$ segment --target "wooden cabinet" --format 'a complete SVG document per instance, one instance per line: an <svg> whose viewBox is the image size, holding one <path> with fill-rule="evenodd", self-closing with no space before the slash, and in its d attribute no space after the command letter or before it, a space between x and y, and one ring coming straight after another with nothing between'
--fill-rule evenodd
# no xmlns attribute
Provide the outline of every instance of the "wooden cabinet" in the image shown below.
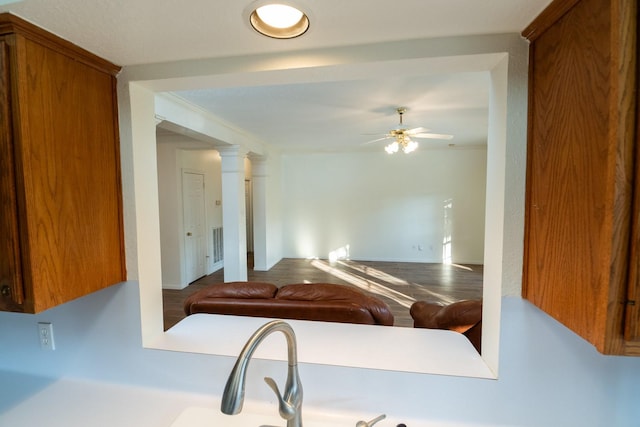
<svg viewBox="0 0 640 427"><path fill-rule="evenodd" d="M522 34L530 40L529 115L523 296L590 342L602 353L640 355L639 327L638 268L640 261L640 163L638 137L638 32L638 0L555 0Z"/></svg>
<svg viewBox="0 0 640 427"><path fill-rule="evenodd" d="M115 77L120 68L101 59L12 15L0 13L0 237L0 310L36 313L125 280L125 273Z"/></svg>

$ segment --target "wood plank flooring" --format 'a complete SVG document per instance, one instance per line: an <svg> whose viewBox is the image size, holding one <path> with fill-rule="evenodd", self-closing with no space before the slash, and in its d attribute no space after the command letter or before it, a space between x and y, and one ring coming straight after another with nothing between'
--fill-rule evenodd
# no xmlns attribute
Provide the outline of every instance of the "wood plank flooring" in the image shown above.
<svg viewBox="0 0 640 427"><path fill-rule="evenodd" d="M412 303L419 300L447 303L468 299L482 299L483 265L453 265L421 263L382 262L346 260L330 263L326 260L283 259L269 271L248 270L248 280L270 282L280 286L293 283L314 282L336 283L355 287L383 300L389 305L395 318L394 326L413 327L413 321L410 316L409 309ZM223 269L194 282L182 290L163 290L164 318L165 331L185 317L182 306L184 299L189 295L211 284L223 282Z"/></svg>

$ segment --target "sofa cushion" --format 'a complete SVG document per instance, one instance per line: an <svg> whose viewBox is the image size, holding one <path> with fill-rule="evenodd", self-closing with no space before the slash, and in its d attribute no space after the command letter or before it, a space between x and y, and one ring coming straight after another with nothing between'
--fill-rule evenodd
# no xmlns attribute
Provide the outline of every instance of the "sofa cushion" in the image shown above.
<svg viewBox="0 0 640 427"><path fill-rule="evenodd" d="M302 283L298 284L291 284L281 287L276 294L276 299L298 301L326 301L350 303L361 307L367 310L371 315L377 324L393 326L394 318L388 305L378 298L372 297L354 288L344 285L328 283Z"/></svg>
<svg viewBox="0 0 640 427"><path fill-rule="evenodd" d="M348 301L358 300L365 296L362 292L344 285L325 283L301 283L297 284L289 284L281 287L277 292L275 298L280 299L306 301L328 300L333 301L350 300Z"/></svg>
<svg viewBox="0 0 640 427"><path fill-rule="evenodd" d="M226 298L243 300L250 299L273 299L278 289L275 284L264 282L230 282L226 283L221 283L210 285L192 294L186 298L183 304L184 311L188 316L194 312L192 305L211 299L215 299Z"/></svg>

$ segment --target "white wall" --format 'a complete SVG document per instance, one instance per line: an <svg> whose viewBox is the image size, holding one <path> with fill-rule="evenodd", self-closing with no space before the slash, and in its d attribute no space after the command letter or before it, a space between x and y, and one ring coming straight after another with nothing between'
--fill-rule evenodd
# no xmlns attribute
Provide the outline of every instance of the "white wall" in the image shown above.
<svg viewBox="0 0 640 427"><path fill-rule="evenodd" d="M216 150L185 150L180 148L182 144L178 142L163 142L161 137L157 148L159 198L160 216L160 230L162 269L162 280L163 288L170 289L182 289L188 285L185 271L182 192L182 171L202 172L205 178L206 246L207 259L206 268L207 275L221 267L221 262L214 266L213 259L213 249L212 228L222 226L222 213L221 206L215 204L215 200L222 200L221 183L220 157Z"/></svg>
<svg viewBox="0 0 640 427"><path fill-rule="evenodd" d="M452 262L483 264L486 163L486 148L446 149L422 149L408 155L401 153L390 156L382 150L364 153L312 154L283 155L283 177L284 257L299 258L315 257L328 258L329 253L348 246L350 258L358 260L423 262L442 262L444 235L451 235Z"/></svg>
<svg viewBox="0 0 640 427"><path fill-rule="evenodd" d="M177 207L181 205L181 194L180 181L176 175L179 168L176 144L158 144L157 149L158 177L159 216L161 251L161 263L163 288L174 289L181 289L184 275L184 246L182 242L182 211Z"/></svg>
<svg viewBox="0 0 640 427"><path fill-rule="evenodd" d="M504 297L503 304L500 377L496 380L476 379L302 364L300 373L304 389L304 406L324 408L329 411L347 411L369 415L385 412L394 416L495 426L563 427L571 426L594 427L610 426L635 427L640 416L640 358L608 357L600 355L587 343L527 302L515 297ZM220 396L234 359L226 357L143 349L139 329L135 325L140 319L138 286L135 281L115 286L35 316L0 312L0 379L4 371L48 377L52 380L18 376L12 384L0 383L0 426L41 427L36 421L39 408L22 407L22 403L37 395L57 378L76 378L143 387L153 387L158 394L162 391L204 393L198 404L206 404L208 396ZM262 381L263 376L272 376L280 383L286 374L286 362L253 360L249 368L246 391L247 398L275 404L272 391ZM57 349L53 353L39 349L36 326L37 321L53 322ZM96 407L95 402L74 402L77 412L87 407ZM116 412L121 409L107 401L100 405ZM69 423L69 427L85 426L88 421L83 418L82 424ZM117 427L140 427L136 425L123 423Z"/></svg>

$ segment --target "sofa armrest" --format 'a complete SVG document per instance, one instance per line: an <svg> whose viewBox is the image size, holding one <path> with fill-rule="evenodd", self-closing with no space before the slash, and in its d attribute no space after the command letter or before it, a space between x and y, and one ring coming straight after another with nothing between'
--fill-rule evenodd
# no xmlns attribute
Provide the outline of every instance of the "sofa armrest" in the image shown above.
<svg viewBox="0 0 640 427"><path fill-rule="evenodd" d="M423 301L418 301L413 304L410 309L410 313L414 321L414 327L418 328L441 329L451 330L464 334L479 352L481 347L482 309L482 300L465 300L442 306L444 305Z"/></svg>

